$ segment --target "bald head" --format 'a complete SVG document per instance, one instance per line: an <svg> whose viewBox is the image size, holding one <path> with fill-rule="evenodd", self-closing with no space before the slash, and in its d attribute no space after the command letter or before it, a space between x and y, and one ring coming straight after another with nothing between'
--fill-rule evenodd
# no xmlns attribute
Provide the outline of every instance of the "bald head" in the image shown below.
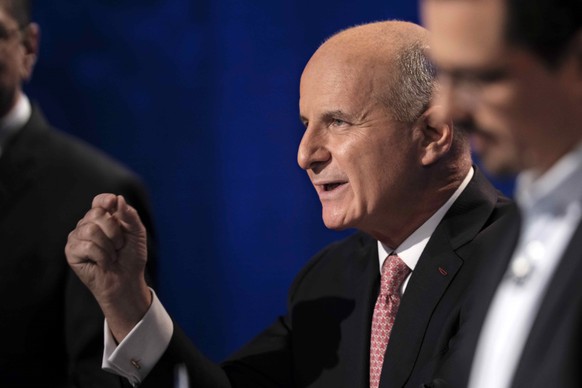
<svg viewBox="0 0 582 388"><path fill-rule="evenodd" d="M367 57L375 57L381 60L391 56L400 49L411 45L418 42L428 46L428 31L416 24L402 21L384 21L360 25L343 30L335 34L326 40L320 47L319 51L329 48L343 51L347 54L360 55Z"/></svg>
<svg viewBox="0 0 582 388"><path fill-rule="evenodd" d="M429 104L434 84L434 73L424 54L427 44L427 32L416 24L401 22L379 22L347 29L331 37L319 47L306 66L301 78L299 108L305 130L298 152L298 163L308 174L320 196L323 218L327 227L332 229L355 228L365 231L389 246L398 246L413 231L428 219L450 196L470 169L470 155L467 147L456 146L451 124L438 111L438 107Z"/></svg>
<svg viewBox="0 0 582 388"><path fill-rule="evenodd" d="M349 72L362 83L374 82L376 86L370 96L383 103L397 121L412 122L428 107L434 87L435 73L425 54L429 37L428 32L423 28L413 23L397 21L384 21L353 27L342 31L332 36L323 43L312 57L307 66L306 71L312 66L318 66L324 63L324 66L343 67L350 68Z"/></svg>

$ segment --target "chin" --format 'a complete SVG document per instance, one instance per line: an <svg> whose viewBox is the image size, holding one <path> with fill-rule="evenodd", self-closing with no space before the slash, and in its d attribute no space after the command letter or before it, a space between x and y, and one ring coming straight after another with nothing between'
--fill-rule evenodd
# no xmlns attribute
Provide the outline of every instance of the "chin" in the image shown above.
<svg viewBox="0 0 582 388"><path fill-rule="evenodd" d="M325 227L331 230L337 231L341 231L346 229L355 228L355 224L354 220L347 220L345 215L326 216L325 214L322 216Z"/></svg>
<svg viewBox="0 0 582 388"><path fill-rule="evenodd" d="M326 222L324 219L324 224L327 229L338 231L344 230L347 227L340 223L330 222Z"/></svg>

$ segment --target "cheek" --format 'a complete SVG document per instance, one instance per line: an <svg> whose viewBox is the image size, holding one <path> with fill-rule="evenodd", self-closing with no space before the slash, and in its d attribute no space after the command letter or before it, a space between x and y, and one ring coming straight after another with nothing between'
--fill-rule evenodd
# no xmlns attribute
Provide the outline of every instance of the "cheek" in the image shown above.
<svg viewBox="0 0 582 388"><path fill-rule="evenodd" d="M537 142L536 137L537 133L543 133L546 129L556 125L556 112L552 113L549 100L542 98L538 98L541 92L523 90L518 95L517 92L512 105L508 107L506 113L507 130L511 132L515 144L517 149L521 149L528 144Z"/></svg>
<svg viewBox="0 0 582 388"><path fill-rule="evenodd" d="M367 153L362 153L359 157L353 160L344 170L348 175L350 182L350 187L351 191L348 197L353 206L357 209L368 208L378 195L377 194L380 180L384 173L385 165L378 164L376 160L370 157Z"/></svg>
<svg viewBox="0 0 582 388"><path fill-rule="evenodd" d="M395 176L402 175L402 170L411 167L413 163L417 163L416 158L416 151L413 146L413 141L405 136L397 136L390 133L380 132L381 128L372 128L377 133L367 133L365 137L353 137L351 142L344 143L342 147L337 147L335 155L339 168L347 174L350 180L354 198L360 202L364 202L365 206L369 206L369 202L374 202L379 200L378 198L386 194L386 187L395 180Z"/></svg>
<svg viewBox="0 0 582 388"><path fill-rule="evenodd" d="M407 178L414 168L415 163L414 156L414 152L410 149L404 149L397 150L391 150L387 152L377 152L376 157L365 159L365 167L361 172L359 179L361 186L365 189L366 199L368 202L368 206L374 206L387 200L393 193L395 188L400 184L405 185Z"/></svg>
<svg viewBox="0 0 582 388"><path fill-rule="evenodd" d="M477 106L475 117L477 124L485 130L491 132L515 131L515 122L520 120L522 108L522 103L519 91L512 85L505 84L492 87L484 93L482 100Z"/></svg>
<svg viewBox="0 0 582 388"><path fill-rule="evenodd" d="M523 73L514 83L511 91L507 93L505 103L506 107L505 114L510 124L510 129L519 136L531 136L535 131L555 127L563 114L564 100L559 90L555 85L555 81L544 72L536 71L525 69Z"/></svg>

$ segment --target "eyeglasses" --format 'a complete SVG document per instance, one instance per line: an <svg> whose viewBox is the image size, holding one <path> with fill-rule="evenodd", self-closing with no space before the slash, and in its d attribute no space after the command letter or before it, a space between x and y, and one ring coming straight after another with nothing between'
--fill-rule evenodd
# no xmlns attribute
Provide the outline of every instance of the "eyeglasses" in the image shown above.
<svg viewBox="0 0 582 388"><path fill-rule="evenodd" d="M484 93L496 85L499 85L510 78L510 71L508 67L491 67L493 68L473 69L438 70L438 79L442 90L448 91L449 97L454 99L455 103L465 106L473 106L479 102L483 97Z"/></svg>
<svg viewBox="0 0 582 388"><path fill-rule="evenodd" d="M25 27L19 27L7 28L7 27L0 24L0 43L2 43L10 41L13 37L18 35L18 33L23 31Z"/></svg>
<svg viewBox="0 0 582 388"><path fill-rule="evenodd" d="M475 91L479 90L490 85L492 85L505 80L509 77L509 72L507 68L501 67L497 68L474 70L464 70L448 71L438 70L439 81L447 83L455 87L466 88Z"/></svg>

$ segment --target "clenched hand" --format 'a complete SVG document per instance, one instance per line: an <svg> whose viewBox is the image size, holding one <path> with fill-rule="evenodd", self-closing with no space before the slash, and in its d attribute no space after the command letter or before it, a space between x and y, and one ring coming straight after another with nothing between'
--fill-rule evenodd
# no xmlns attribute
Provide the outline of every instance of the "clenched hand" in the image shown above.
<svg viewBox="0 0 582 388"><path fill-rule="evenodd" d="M147 258L147 244L146 231L135 209L128 205L123 197L112 194L100 194L93 199L92 207L69 235L65 251L68 263L77 275L94 295L103 311L111 331L116 340L120 342L146 313L151 303L151 293L145 281L144 275Z"/></svg>

